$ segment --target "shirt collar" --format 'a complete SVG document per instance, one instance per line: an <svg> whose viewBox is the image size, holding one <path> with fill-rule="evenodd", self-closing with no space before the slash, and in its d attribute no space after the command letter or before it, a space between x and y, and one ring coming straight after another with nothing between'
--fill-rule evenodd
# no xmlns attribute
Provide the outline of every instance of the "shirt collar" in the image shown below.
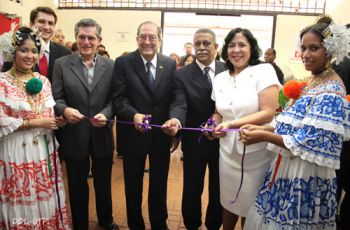
<svg viewBox="0 0 350 230"><path fill-rule="evenodd" d="M150 61L155 68L156 68L157 64L157 55L156 53L151 61ZM143 62L145 66L147 62L148 62L141 54L141 57L143 61Z"/></svg>
<svg viewBox="0 0 350 230"><path fill-rule="evenodd" d="M196 62L198 66L199 66L202 71L204 71L205 66L206 67L208 66L206 66L200 62L196 59ZM212 61L212 62L209 66L211 71L212 70L215 74L215 61L216 60Z"/></svg>
<svg viewBox="0 0 350 230"><path fill-rule="evenodd" d="M78 52L79 59L83 64L84 62L84 60L81 54L79 53ZM93 64L93 66L95 66L97 59L97 55L94 56L96 57L94 57L92 62Z"/></svg>
<svg viewBox="0 0 350 230"><path fill-rule="evenodd" d="M46 47L45 53L49 54L50 52L50 40L46 43L45 44L45 49Z"/></svg>

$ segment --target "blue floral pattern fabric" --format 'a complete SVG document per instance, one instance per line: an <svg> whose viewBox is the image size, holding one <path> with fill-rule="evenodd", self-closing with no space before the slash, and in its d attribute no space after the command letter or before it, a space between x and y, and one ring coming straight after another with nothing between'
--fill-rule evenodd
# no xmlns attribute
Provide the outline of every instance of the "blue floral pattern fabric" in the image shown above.
<svg viewBox="0 0 350 230"><path fill-rule="evenodd" d="M329 81L309 90L294 103L290 103L287 107L276 119L276 125L275 132L282 135L286 150L274 145L269 144L268 148L277 153L282 153L280 159L276 158L265 178L254 204L249 211L244 229L279 229L306 229L310 230L327 229L336 229L335 217L337 209L336 193L337 187L335 169L339 168L340 154L343 141L349 138L350 119L349 114L349 103L345 98L345 89L339 81ZM279 166L275 163L280 160Z"/></svg>

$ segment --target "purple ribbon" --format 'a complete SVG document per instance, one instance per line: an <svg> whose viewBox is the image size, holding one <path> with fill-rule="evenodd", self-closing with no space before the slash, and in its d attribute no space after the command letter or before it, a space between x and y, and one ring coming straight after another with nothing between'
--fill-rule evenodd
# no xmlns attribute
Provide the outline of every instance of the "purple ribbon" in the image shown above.
<svg viewBox="0 0 350 230"><path fill-rule="evenodd" d="M183 127L180 129L184 130L193 131L206 132L210 133L214 131L215 127L217 127L217 123L213 118L212 115L207 121L201 124L199 128ZM235 203L241 190L243 184L244 174L244 160L246 151L246 147L244 144L243 154L241 162L241 176L239 188L234 199L230 203ZM141 124L138 124L143 128L144 128L146 132L150 130L152 126L153 127L162 128L162 126L153 124L150 123L151 119L151 115L146 115L146 116ZM116 122L122 124L133 125L137 124L133 122L121 121L116 120ZM228 132L240 131L240 129L235 128L233 129L222 129L219 131ZM99 119L97 119L85 116L86 119L97 120ZM202 133L198 139L198 143L200 143L203 133ZM114 122L115 120L108 120L108 119L105 121L110 122Z"/></svg>
<svg viewBox="0 0 350 230"><path fill-rule="evenodd" d="M246 153L246 145L244 145L242 158L241 163L241 176L239 188L234 199L230 202L233 203L234 203L238 200L237 199L242 187L244 176L244 160Z"/></svg>
<svg viewBox="0 0 350 230"><path fill-rule="evenodd" d="M134 125L138 124L139 125L147 131L145 132L150 131L151 127L162 128L162 125L150 124L151 119L151 115L144 115L146 116L143 120L143 122L139 124L139 123L124 121L117 120L111 119L107 119L106 122L116 123L130 125ZM209 118L207 122L201 124L201 126L197 128L187 127L182 127L181 130L195 131L204 132L213 132L216 126L216 122L212 118ZM221 131L226 132L240 131L240 129L233 128L235 129L221 129ZM100 119L92 118L94 117L85 116L84 119L94 120L98 121ZM208 128L204 128L206 124ZM212 127L214 128L209 128Z"/></svg>

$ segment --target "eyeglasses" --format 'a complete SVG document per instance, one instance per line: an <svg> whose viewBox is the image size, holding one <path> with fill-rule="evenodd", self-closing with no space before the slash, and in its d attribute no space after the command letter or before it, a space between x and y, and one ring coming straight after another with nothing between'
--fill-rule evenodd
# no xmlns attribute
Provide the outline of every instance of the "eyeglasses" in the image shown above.
<svg viewBox="0 0 350 230"><path fill-rule="evenodd" d="M157 35L146 35L142 34L138 36L139 39L143 41L146 41L148 37L148 40L152 42L157 40Z"/></svg>
<svg viewBox="0 0 350 230"><path fill-rule="evenodd" d="M194 47L198 48L202 45L206 48L210 47L212 44L212 42L208 41L202 41L204 42L199 41L195 41L197 42L194 42Z"/></svg>
<svg viewBox="0 0 350 230"><path fill-rule="evenodd" d="M79 35L78 34L77 39L81 41L85 41L86 39L90 42L93 42L97 40L97 37L91 36Z"/></svg>

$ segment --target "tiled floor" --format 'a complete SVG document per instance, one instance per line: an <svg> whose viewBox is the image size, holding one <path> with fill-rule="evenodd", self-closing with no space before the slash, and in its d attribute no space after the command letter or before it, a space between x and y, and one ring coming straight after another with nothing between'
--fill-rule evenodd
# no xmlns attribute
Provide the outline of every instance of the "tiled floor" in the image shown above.
<svg viewBox="0 0 350 230"><path fill-rule="evenodd" d="M172 153L170 167L168 183L168 193L167 200L169 217L168 218L168 226L170 230L185 230L181 214L182 181L183 172L182 167L182 162L180 159L182 153L179 149ZM122 164L122 160L115 157L114 161L112 177L112 193L114 217L114 221L123 229L128 229L127 225L125 199L123 175ZM90 225L89 229L96 230L103 230L98 226L95 208L95 203L92 179L89 179L90 191L90 214L89 212L90 220ZM146 229L150 229L150 226L148 216L147 202L148 186L148 174L145 173L144 181L143 204L143 214L146 225ZM204 190L202 199L203 201L203 216L204 216L207 203L207 198L208 194L207 189ZM235 230L241 230L241 227L236 227ZM202 230L206 229L203 224ZM67 190L67 184L66 186L66 192ZM206 184L205 188L208 188Z"/></svg>

